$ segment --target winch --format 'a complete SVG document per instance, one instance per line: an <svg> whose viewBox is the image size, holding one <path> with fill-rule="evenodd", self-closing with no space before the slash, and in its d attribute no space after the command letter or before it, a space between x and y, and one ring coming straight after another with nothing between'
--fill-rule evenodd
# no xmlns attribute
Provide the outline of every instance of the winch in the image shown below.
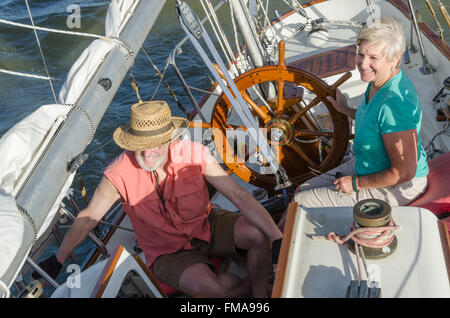
<svg viewBox="0 0 450 318"><path fill-rule="evenodd" d="M397 239L393 232L397 228L391 215L391 208L389 204L384 201L377 199L367 199L359 202L354 206L353 211L354 222L352 230L354 234L349 241L349 247L351 251L355 252L355 242L362 247L365 257L369 259L377 259L386 257L392 254L395 250L397 246Z"/></svg>

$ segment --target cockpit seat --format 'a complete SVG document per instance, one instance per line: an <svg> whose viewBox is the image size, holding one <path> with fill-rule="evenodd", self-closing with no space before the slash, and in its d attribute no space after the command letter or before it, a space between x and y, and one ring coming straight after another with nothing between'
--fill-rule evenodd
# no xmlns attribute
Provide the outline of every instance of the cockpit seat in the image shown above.
<svg viewBox="0 0 450 318"><path fill-rule="evenodd" d="M450 215L450 152L447 152L432 159L429 163L428 185L425 193L408 205L411 206L421 207L429 210L435 214L438 218L442 219Z"/></svg>

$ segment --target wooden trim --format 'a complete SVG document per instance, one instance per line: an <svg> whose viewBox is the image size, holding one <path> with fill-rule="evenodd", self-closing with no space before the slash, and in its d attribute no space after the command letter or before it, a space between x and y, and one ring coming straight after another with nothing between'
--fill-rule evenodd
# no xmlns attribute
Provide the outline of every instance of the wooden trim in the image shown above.
<svg viewBox="0 0 450 318"><path fill-rule="evenodd" d="M356 67L356 45L350 45L348 46L330 50L308 57L289 63L288 66L303 70L313 74L321 78L324 78L354 70Z"/></svg>
<svg viewBox="0 0 450 318"><path fill-rule="evenodd" d="M450 235L448 225L444 220L440 220L438 221L438 225L442 246L444 255L444 259L445 259L448 276L450 282Z"/></svg>
<svg viewBox="0 0 450 318"><path fill-rule="evenodd" d="M295 225L298 208L298 203L294 201L289 204L287 214L286 221L284 229L282 244L280 252L279 260L277 266L277 270L272 293L272 298L282 298L284 288L287 271L289 257L290 253L290 249L294 232Z"/></svg>
<svg viewBox="0 0 450 318"><path fill-rule="evenodd" d="M439 50L443 54L450 60L450 48L439 36L435 31L430 28L427 24L423 23L418 23L419 28L422 32ZM411 16L410 15L408 6L400 0L386 0L390 3L397 8L407 17L411 20Z"/></svg>
<svg viewBox="0 0 450 318"><path fill-rule="evenodd" d="M101 298L102 295L110 279L120 257L124 249L125 248L121 245L115 249L114 253L114 257L110 257L107 262L98 280L96 285L93 290L90 297L93 298Z"/></svg>
<svg viewBox="0 0 450 318"><path fill-rule="evenodd" d="M140 255L136 255L135 258L135 259L143 271L146 273L148 277L158 290L164 298L168 298L168 296L160 285L159 281L158 280L147 267L139 256Z"/></svg>

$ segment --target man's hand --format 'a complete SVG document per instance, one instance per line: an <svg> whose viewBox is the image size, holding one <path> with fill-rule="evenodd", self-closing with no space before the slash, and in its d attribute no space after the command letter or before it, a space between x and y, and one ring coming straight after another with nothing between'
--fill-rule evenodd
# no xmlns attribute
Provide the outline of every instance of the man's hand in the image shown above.
<svg viewBox="0 0 450 318"><path fill-rule="evenodd" d="M60 271L63 266L63 264L59 263L55 255L52 255L52 256L38 264L44 271L48 273L48 275L54 279L56 279L56 278ZM38 279L42 277L37 271L33 271L32 276L33 279Z"/></svg>

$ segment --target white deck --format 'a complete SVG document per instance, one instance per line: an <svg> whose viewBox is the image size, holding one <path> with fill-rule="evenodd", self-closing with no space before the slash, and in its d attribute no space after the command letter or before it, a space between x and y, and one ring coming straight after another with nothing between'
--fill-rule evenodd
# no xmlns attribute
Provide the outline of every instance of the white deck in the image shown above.
<svg viewBox="0 0 450 318"><path fill-rule="evenodd" d="M298 207L293 235L290 245L290 250L283 293L283 297L327 297L338 298L345 297L347 288L351 280L358 280L358 272L355 254L349 251L347 245L342 245L326 240L312 240L310 235L327 235L330 231L340 235L347 235L353 221L353 212L351 207L329 208L304 208ZM398 242L396 251L386 258L377 260L367 260L368 268L374 270L376 279L380 285L382 298L403 297L450 297L450 287L436 217L428 210L410 207L392 207L392 217L401 228L395 232ZM364 274L362 279L367 279Z"/></svg>

